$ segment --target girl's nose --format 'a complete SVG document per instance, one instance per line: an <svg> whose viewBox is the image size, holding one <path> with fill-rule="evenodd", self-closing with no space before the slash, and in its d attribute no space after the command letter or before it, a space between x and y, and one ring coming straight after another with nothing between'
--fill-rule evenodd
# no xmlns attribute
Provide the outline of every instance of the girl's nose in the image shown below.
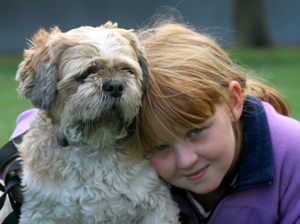
<svg viewBox="0 0 300 224"><path fill-rule="evenodd" d="M177 166L180 168L186 169L188 168L192 168L194 164L198 161L198 156L196 152L194 151L192 147L188 147L188 144L186 143L182 143L178 144L174 147L176 160Z"/></svg>

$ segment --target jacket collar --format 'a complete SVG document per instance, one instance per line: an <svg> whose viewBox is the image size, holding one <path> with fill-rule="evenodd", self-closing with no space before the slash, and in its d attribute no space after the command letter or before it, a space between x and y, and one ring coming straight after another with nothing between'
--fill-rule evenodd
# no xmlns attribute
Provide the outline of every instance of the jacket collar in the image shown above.
<svg viewBox="0 0 300 224"><path fill-rule="evenodd" d="M264 108L261 102L256 97L249 96L245 102L242 118L244 123L243 128L243 139L240 157L240 164L239 171L236 183L233 187L235 190L239 190L251 188L261 186L272 183L274 179L273 161L272 144L268 121Z"/></svg>

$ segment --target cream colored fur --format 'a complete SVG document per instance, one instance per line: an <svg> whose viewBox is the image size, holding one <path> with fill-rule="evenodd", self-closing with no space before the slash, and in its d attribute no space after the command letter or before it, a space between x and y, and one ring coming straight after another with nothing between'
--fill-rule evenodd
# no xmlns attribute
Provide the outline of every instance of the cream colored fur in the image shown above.
<svg viewBox="0 0 300 224"><path fill-rule="evenodd" d="M25 53L25 59L20 65L16 79L20 80L19 93L33 103L39 110L37 115L19 147L19 151L24 159L22 184L24 188L24 203L22 207L21 224L69 224L81 223L92 224L96 223L117 224L137 223L146 224L178 223L178 208L171 198L168 188L158 177L156 173L147 160L134 160L128 149L116 144L117 140L127 135L125 129L133 120L141 103L142 91L146 86L148 77L147 61L139 45L136 37L132 31L118 28L116 24L109 22L97 28L83 27L63 33L57 28L52 29L51 34L42 29L33 37L32 45ZM104 86L112 81L121 85L117 90L121 92L121 96L113 96L109 88L104 90ZM62 140L66 143L65 148L59 144Z"/></svg>

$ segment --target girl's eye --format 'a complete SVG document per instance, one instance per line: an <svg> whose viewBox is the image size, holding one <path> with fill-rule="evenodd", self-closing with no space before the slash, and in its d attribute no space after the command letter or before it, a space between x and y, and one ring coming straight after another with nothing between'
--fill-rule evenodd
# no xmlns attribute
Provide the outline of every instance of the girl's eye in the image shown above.
<svg viewBox="0 0 300 224"><path fill-rule="evenodd" d="M168 145L160 145L154 148L158 151L162 151L169 147Z"/></svg>
<svg viewBox="0 0 300 224"><path fill-rule="evenodd" d="M190 136L194 136L199 134L200 132L201 134L202 129L198 128L193 130L192 130L190 134Z"/></svg>

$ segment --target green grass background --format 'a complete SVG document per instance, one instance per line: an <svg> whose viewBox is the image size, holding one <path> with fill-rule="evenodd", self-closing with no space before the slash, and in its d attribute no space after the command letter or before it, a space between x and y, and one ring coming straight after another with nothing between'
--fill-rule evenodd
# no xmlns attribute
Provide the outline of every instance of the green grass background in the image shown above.
<svg viewBox="0 0 300 224"><path fill-rule="evenodd" d="M279 92L285 96L291 107L293 112L292 117L300 121L300 86L300 47L296 48L285 48L263 49L227 49L227 51L231 57L241 65L251 70L268 79ZM19 83L14 80L18 65L22 59L22 55L2 54L4 55L0 55L0 109L1 113L0 120L0 147L7 142L15 127L17 116L23 111L32 107L31 103L22 98L19 98L16 89Z"/></svg>

